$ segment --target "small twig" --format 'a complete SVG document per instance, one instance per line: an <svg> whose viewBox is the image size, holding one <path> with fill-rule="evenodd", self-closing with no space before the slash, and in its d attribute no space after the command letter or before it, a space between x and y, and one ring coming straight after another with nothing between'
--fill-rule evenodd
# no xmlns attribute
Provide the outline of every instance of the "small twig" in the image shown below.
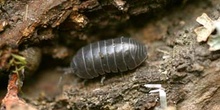
<svg viewBox="0 0 220 110"><path fill-rule="evenodd" d="M155 90L152 90L148 93L154 93L159 92L160 102L160 108L159 106L158 110L163 110L167 109L167 101L165 89L160 85L162 84L145 84L144 86L148 88L155 88Z"/></svg>
<svg viewBox="0 0 220 110"><path fill-rule="evenodd" d="M24 20L26 21L28 17L28 15L29 5L26 5L25 13Z"/></svg>

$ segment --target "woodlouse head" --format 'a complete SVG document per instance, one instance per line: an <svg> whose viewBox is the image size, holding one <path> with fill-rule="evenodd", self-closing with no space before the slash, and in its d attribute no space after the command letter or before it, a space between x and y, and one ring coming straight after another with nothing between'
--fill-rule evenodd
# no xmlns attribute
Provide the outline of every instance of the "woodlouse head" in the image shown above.
<svg viewBox="0 0 220 110"><path fill-rule="evenodd" d="M72 73L76 73L77 71L76 63L75 62L74 57L70 64L71 72Z"/></svg>

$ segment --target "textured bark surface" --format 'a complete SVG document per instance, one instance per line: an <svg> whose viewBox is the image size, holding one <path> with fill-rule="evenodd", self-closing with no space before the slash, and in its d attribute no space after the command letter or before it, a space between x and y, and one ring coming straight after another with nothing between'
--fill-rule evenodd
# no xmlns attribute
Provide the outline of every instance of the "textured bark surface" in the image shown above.
<svg viewBox="0 0 220 110"><path fill-rule="evenodd" d="M220 0L198 0L194 1L160 0L129 0L125 1L119 0L100 1L92 0L83 1L69 0L53 0L46 2L40 0L36 1L7 1L1 0L0 31L0 46L5 54L5 47L22 49L28 46L37 46L41 48L42 52L42 62L38 71L33 77L33 79L24 82L23 92L27 95L25 98L27 103L31 104L38 109L59 110L73 109L79 110L83 110L87 109L92 110L151 110L159 107L158 94L149 94L150 89L144 87L144 84L162 84L167 94L168 105L179 110L220 110L219 97L219 68L220 56L219 52L209 52L207 44L196 42L196 36L193 30L200 25L196 23L196 18L205 12L213 19L217 19L220 16L219 5ZM103 85L100 83L101 77L91 80L84 81L71 74L63 76L63 81L57 85L59 77L64 73L55 68L68 65L71 60L71 56L81 47L89 42L119 36L123 35L128 35L143 42L148 47L149 57L145 63L135 70L120 74L107 74ZM1 58L5 58L0 53ZM0 62L1 66L5 64ZM1 60L6 62L7 60Z"/></svg>
<svg viewBox="0 0 220 110"><path fill-rule="evenodd" d="M46 34L43 38L37 35L41 34L40 30L46 31L57 27L68 17L69 21L68 26L74 30L80 30L86 27L95 26L110 26L107 24L115 25L115 23L128 20L131 15L138 15L142 13L151 12L158 9L162 8L175 3L175 0L162 0L156 1L152 0L132 1L133 0L127 1L118 0L112 1L103 1L99 2L96 0L90 0L81 2L77 0L56 0L46 1L42 0L14 1L2 0L1 5L1 13L0 18L1 18L0 31L1 29L0 38L0 47L7 45L13 47L18 47L22 43L28 40L28 44L32 43L34 39L43 40L48 39L54 37ZM69 27L64 26L64 29ZM87 26L89 22L90 26Z"/></svg>

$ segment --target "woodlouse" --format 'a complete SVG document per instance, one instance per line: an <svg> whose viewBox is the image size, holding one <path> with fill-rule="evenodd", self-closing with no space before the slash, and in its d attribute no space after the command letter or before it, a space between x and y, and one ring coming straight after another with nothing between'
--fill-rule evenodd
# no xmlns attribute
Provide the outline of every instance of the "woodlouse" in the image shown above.
<svg viewBox="0 0 220 110"><path fill-rule="evenodd" d="M114 39L104 40L93 43L81 48L76 54L73 58L71 62L71 68L73 72L74 73L79 77L85 79L91 79L97 77L106 73L113 73L122 72L133 69L140 65L143 61L144 62L147 57L147 50L145 46L139 42L131 38L120 37Z"/></svg>

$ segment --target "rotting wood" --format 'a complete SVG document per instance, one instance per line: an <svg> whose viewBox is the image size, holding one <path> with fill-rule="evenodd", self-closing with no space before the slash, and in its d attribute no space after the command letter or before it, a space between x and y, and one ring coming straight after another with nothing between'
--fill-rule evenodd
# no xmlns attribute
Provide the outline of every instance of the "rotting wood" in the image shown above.
<svg viewBox="0 0 220 110"><path fill-rule="evenodd" d="M23 12L23 14L24 18L19 22L17 22L14 26L7 29L1 34L0 35L0 47L5 46L3 45L8 45L12 47L16 47L26 39L31 37L36 30L40 27L45 27L49 26L54 27L58 25L63 22L70 12L72 3L68 0L53 0L49 2L45 2L44 0L39 0L35 1L29 1L26 5L26 7L24 7L20 10L19 11ZM16 16L18 15L11 15L11 17Z"/></svg>
<svg viewBox="0 0 220 110"><path fill-rule="evenodd" d="M75 0L54 0L45 2L44 0L30 0L20 4L15 2L23 2L21 1L14 1L15 4L9 4L13 1L5 1L4 4L2 2L2 8L0 16L2 19L6 19L6 21L11 21L8 25L0 34L0 48L6 45L6 46L17 47L25 41L33 37L36 32L41 28L54 28L58 26L71 14L70 18L74 24L71 26L78 25L83 29L89 20L90 25L103 25L102 23L107 21L108 22L114 19L119 21L128 20L130 15L137 15L154 11L158 9L162 9L167 6L173 4L177 3L181 3L181 1L171 0L143 0L139 1L127 0L100 1L94 0L89 0L82 2ZM10 9L10 5L14 5L14 6L21 5L18 9L14 8ZM114 24L116 22L110 22L110 24ZM106 26L109 24L105 25Z"/></svg>

